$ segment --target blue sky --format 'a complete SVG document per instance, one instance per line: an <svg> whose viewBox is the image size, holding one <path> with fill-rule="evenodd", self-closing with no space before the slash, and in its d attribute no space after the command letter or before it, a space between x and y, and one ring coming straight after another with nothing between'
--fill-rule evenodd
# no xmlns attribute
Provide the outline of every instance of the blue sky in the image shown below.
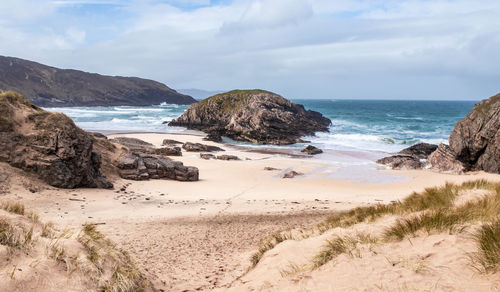
<svg viewBox="0 0 500 292"><path fill-rule="evenodd" d="M20 57L63 68L71 68L111 75L136 76L158 80L173 88L196 88L210 90L227 90L237 88L262 88L279 93L289 98L468 99L483 99L500 92L500 1L494 0L465 1L461 0L259 0L173 0L169 1L141 0L1 0L0 8L0 55Z"/></svg>

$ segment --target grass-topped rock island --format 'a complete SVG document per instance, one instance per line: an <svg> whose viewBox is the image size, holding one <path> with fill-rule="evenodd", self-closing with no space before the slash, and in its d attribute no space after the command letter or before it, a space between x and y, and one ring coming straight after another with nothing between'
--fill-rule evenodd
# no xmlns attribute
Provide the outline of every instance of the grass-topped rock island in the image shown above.
<svg viewBox="0 0 500 292"><path fill-rule="evenodd" d="M216 95L208 98L190 106L186 112L177 119L170 122L170 126L180 126L203 131L207 133L213 133L231 138L238 141L245 141L257 144L263 144L284 145L302 142L301 137L310 136L319 131L327 131L331 121L319 113L311 110L305 110L303 106L289 101L281 96L265 90L235 90Z"/></svg>

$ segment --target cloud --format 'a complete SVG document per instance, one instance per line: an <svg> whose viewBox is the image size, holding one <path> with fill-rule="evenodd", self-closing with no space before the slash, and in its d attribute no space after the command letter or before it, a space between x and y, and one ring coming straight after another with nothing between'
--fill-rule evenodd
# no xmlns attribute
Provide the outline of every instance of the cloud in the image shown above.
<svg viewBox="0 0 500 292"><path fill-rule="evenodd" d="M210 90L241 88L263 88L276 91L288 97L311 98L483 98L499 91L498 82L500 75L495 61L500 59L500 2L491 0L466 1L368 0L274 0L162 1L158 0L102 1L7 1L0 4L0 14L4 18L0 23L0 54L22 57L56 66L115 75L133 75L161 81L174 88L200 88ZM15 8L28 11L23 15L11 15L1 12Z"/></svg>

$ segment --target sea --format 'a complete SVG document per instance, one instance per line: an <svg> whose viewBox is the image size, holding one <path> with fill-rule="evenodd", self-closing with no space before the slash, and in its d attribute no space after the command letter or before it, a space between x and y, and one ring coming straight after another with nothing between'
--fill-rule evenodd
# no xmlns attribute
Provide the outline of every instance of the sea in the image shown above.
<svg viewBox="0 0 500 292"><path fill-rule="evenodd" d="M303 105L307 109L315 110L332 120L329 133L318 132L315 136L303 138L321 149L374 151L392 153L420 142L424 142L436 144L447 143L448 138L454 127L455 123L464 117L472 108L477 101L380 100L345 100L341 99L323 100L292 100ZM147 132L182 133L186 129L177 127L169 127L167 123L181 115L188 107L184 105L162 104L144 107L126 106L46 108L50 111L61 112L72 118L79 127L90 131L125 132ZM227 143L257 147L261 147L246 143L237 142L226 138ZM304 147L299 144L292 147ZM276 147L289 147L291 146L272 146Z"/></svg>
<svg viewBox="0 0 500 292"><path fill-rule="evenodd" d="M394 153L417 143L424 142L436 144L442 143L446 144L455 124L469 112L477 101L433 101L411 100L346 100L342 99L322 100L292 100L303 105L307 109L316 110L333 121L328 132L319 132L314 136L302 137L309 142L283 146L256 145L249 143L239 142L223 137L225 143L246 147L245 149L261 151L278 150L277 153L301 154L300 150L308 144L321 148L324 153L307 159L321 161L322 166L304 177L317 175L369 184L382 184L406 181L410 178L402 174L385 172L383 166L376 164L376 160ZM48 111L61 112L72 118L78 126L86 130L109 133L146 132L169 133L190 133L184 128L167 126L168 122L180 116L189 107L183 105L162 104L143 107L130 106L47 108Z"/></svg>

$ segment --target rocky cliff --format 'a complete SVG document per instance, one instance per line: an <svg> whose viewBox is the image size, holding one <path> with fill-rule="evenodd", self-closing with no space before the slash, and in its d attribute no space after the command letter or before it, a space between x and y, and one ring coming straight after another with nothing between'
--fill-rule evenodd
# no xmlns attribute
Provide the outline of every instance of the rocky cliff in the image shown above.
<svg viewBox="0 0 500 292"><path fill-rule="evenodd" d="M216 133L240 141L246 141L258 144L273 144L280 145L291 144L301 141L300 137L314 134L318 131L327 131L331 121L315 111L305 110L303 106L294 103L276 94L262 90L236 90L225 93L218 94L190 106L186 112L177 119L170 122L170 126L183 126L189 129L195 129L210 133Z"/></svg>
<svg viewBox="0 0 500 292"><path fill-rule="evenodd" d="M121 105L146 106L164 102L174 104L191 104L197 101L191 97L180 93L159 82L133 77L122 77L106 76L74 70L60 69L21 59L0 56L0 90L12 90L20 93L39 106L46 107L89 106L117 106Z"/></svg>
<svg viewBox="0 0 500 292"><path fill-rule="evenodd" d="M0 161L6 162L13 166L35 174L42 180L55 187L67 188L86 187L111 188L112 184L100 172L101 161L101 154L93 151L93 140L91 135L77 127L70 118L62 114L48 112L26 100L19 94L12 92L0 92Z"/></svg>
<svg viewBox="0 0 500 292"><path fill-rule="evenodd" d="M462 120L457 123L449 139L449 145L451 150L455 153L455 157L469 170L482 170L494 173L500 173L500 93L475 105L469 114Z"/></svg>

